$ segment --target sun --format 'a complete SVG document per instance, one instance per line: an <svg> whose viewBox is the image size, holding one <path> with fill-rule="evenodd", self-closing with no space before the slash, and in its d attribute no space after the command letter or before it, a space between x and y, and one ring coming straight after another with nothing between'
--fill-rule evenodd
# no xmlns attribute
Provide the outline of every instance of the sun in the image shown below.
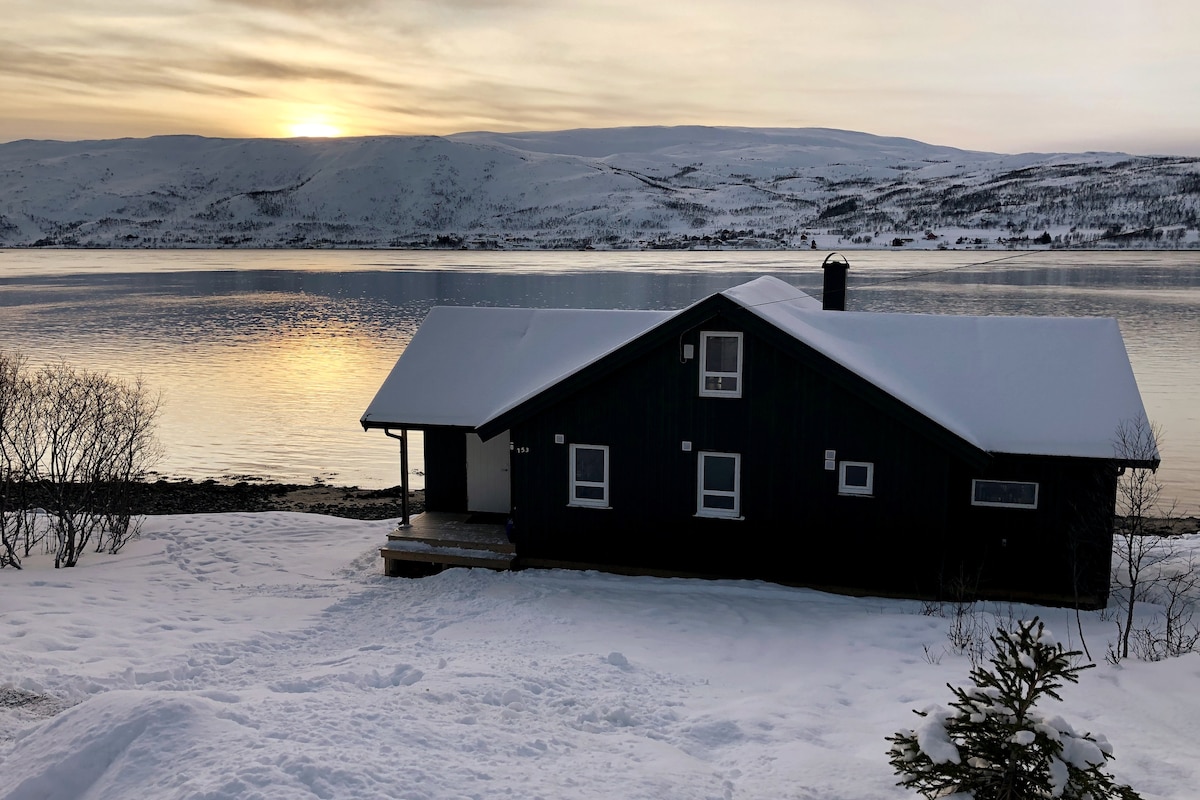
<svg viewBox="0 0 1200 800"><path fill-rule="evenodd" d="M292 137L329 138L342 136L342 129L321 120L307 120L290 125L288 129Z"/></svg>

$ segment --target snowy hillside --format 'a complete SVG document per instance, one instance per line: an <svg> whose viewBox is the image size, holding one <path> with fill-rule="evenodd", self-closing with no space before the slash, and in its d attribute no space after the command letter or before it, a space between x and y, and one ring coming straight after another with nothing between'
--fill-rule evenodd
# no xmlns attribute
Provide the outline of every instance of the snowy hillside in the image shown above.
<svg viewBox="0 0 1200 800"><path fill-rule="evenodd" d="M465 798L685 800L912 800L918 796L896 786L884 737L920 722L911 710L951 701L946 684L964 685L971 660L950 642L956 619L986 631L1038 613L1061 641L1079 649L1081 631L1099 664L1040 709L1109 739L1116 753L1110 770L1149 800L1186 800L1197 797L1200 655L1113 666L1102 658L1116 628L1109 614L1017 606L982 604L963 617L919 601L845 597L755 582L644 578L561 571L502 573L456 569L422 580L383 578L377 552L393 522L365 522L304 514L268 512L149 517L143 536L118 556L88 553L77 569L53 570L47 557L28 558L25 571L0 570L0 797L4 800L292 800L299 798L446 800ZM1200 535L1179 540L1194 553ZM1160 609L1142 603L1145 620Z"/></svg>
<svg viewBox="0 0 1200 800"><path fill-rule="evenodd" d="M213 139L185 136L82 142L21 141L0 145L0 246L197 247L445 247L460 248L804 247L924 247L1088 246L1177 247L1200 247L1200 158L1136 157L1114 153L997 155L829 129L668 128L646 127L531 133L332 139Z"/></svg>

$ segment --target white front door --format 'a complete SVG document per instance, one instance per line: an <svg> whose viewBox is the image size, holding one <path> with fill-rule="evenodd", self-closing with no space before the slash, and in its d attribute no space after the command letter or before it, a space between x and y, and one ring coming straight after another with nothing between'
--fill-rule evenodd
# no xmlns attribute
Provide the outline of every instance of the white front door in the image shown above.
<svg viewBox="0 0 1200 800"><path fill-rule="evenodd" d="M466 441L467 475L467 505L469 511L509 513L511 505L510 492L510 436L508 430L484 442L475 433L468 433Z"/></svg>

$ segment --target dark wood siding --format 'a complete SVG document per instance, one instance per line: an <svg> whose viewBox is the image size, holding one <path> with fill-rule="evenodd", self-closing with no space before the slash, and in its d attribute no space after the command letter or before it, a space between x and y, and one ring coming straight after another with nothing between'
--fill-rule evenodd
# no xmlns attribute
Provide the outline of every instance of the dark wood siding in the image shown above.
<svg viewBox="0 0 1200 800"><path fill-rule="evenodd" d="M961 567L959 574L945 576L951 592L962 586L989 594L1050 597L1067 604L1077 596L1088 605L1102 605L1108 597L1116 485L1116 469L1108 462L1079 459L1000 455L988 469L981 471L965 469L953 475L950 485L950 525L957 535L949 539L951 562ZM972 479L1035 482L1039 487L1037 508L1031 509L972 505Z"/></svg>
<svg viewBox="0 0 1200 800"><path fill-rule="evenodd" d="M522 558L765 579L860 590L947 596L963 586L998 596L1049 587L1074 592L1078 584L1069 555L1087 550L1090 554L1083 585L1107 593L1105 534L1077 522L1072 510L1105 495L1109 467L1067 459L998 459L989 467L970 466L914 423L911 408L870 401L729 316L719 315L645 352L604 377L513 425L513 494L518 552ZM700 450L741 454L741 520L697 517L697 461ZM699 397L699 335L701 331L743 331L743 385L741 398ZM573 507L569 503L569 444L609 446L609 509ZM970 478L998 476L1041 483L1042 501L1036 510L986 509L970 505ZM839 495L837 471L825 469L825 450L836 450L836 460L874 464L873 496ZM695 345L697 358L683 360L684 344ZM1111 502L1106 531L1111 542Z"/></svg>
<svg viewBox="0 0 1200 800"><path fill-rule="evenodd" d="M748 333L745 337L742 398L699 397L699 360L681 361L681 344L699 344L700 330L740 331L735 321L718 317L649 353L586 392L579 393L514 429L514 445L529 451L514 457L521 553L538 558L643 566L844 586L885 586L900 591L930 591L928 560L940 560L939 532L945 524L945 481L950 459L893 418L837 387L778 348ZM697 517L697 462L699 450L741 454L741 516L738 520ZM610 509L578 509L567 505L569 443L605 444L610 447ZM839 459L874 463L874 497L839 496L837 471L825 470L824 451L835 450ZM859 551L848 555L843 534L855 535ZM555 433L564 435L565 445L553 445ZM542 491L551 497L549 504L536 501Z"/></svg>
<svg viewBox="0 0 1200 800"><path fill-rule="evenodd" d="M425 473L425 508L430 511L465 512L467 508L466 437L465 431L458 429L435 428L424 431Z"/></svg>

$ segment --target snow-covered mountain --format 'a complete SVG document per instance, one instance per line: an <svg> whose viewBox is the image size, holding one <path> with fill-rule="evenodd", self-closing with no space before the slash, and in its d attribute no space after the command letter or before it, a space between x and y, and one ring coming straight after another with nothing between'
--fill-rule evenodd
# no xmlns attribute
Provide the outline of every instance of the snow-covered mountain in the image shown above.
<svg viewBox="0 0 1200 800"><path fill-rule="evenodd" d="M692 127L640 127L532 133L463 133L445 137L411 136L332 139L215 139L181 136L79 142L25 141L0 144L0 246L161 247L466 247L477 248L782 247L886 247L1123 246L1200 247L1200 158L1101 153L1000 155L838 130Z"/></svg>

